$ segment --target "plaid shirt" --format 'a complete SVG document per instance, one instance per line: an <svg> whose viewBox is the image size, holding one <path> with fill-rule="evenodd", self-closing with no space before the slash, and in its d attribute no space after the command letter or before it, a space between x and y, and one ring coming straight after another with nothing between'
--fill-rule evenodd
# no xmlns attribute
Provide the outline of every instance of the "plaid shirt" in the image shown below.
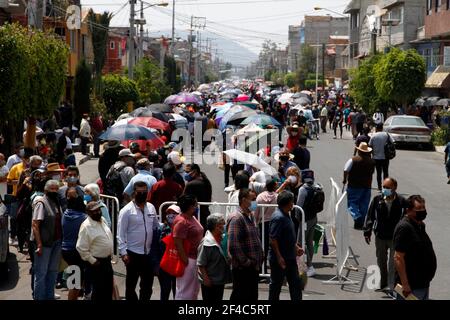
<svg viewBox="0 0 450 320"><path fill-rule="evenodd" d="M242 209L239 207L238 211L229 217L228 226L228 250L231 256L232 268L249 267L253 267L258 270L260 270L264 255L259 235L259 233L254 220L253 215L248 216L244 215Z"/></svg>

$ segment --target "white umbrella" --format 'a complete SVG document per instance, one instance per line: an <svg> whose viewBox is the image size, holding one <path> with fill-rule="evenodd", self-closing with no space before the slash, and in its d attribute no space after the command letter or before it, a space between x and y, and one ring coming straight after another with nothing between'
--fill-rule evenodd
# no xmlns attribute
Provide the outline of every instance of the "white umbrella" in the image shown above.
<svg viewBox="0 0 450 320"><path fill-rule="evenodd" d="M236 135L243 135L247 133L263 132L267 130L265 129L264 129L254 123L251 123L241 129L237 131Z"/></svg>
<svg viewBox="0 0 450 320"><path fill-rule="evenodd" d="M233 159L242 163L247 164L258 169L271 176L273 176L277 175L278 171L277 170L266 163L259 157L255 154L252 154L238 150L234 149L232 149L224 152L229 158Z"/></svg>
<svg viewBox="0 0 450 320"><path fill-rule="evenodd" d="M115 127L123 125L128 125L131 120L135 118L131 117L129 118L121 119L115 122L111 127ZM152 132L156 132L159 131L153 128L146 128L148 129Z"/></svg>
<svg viewBox="0 0 450 320"><path fill-rule="evenodd" d="M121 114L117 119L117 121L124 119L131 118L132 116L128 113L123 113L125 114Z"/></svg>

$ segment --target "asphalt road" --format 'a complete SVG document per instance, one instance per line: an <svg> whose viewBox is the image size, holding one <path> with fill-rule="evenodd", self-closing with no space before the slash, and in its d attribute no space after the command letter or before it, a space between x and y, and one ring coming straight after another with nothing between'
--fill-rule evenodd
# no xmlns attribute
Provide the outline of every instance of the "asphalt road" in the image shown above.
<svg viewBox="0 0 450 320"><path fill-rule="evenodd" d="M391 163L390 174L398 180L400 193L406 196L413 194L421 194L426 200L426 206L429 214L426 221L428 233L432 239L438 262L438 267L436 275L432 283L430 295L432 299L448 299L449 295L450 281L448 274L450 267L450 252L447 248L450 229L447 218L450 213L445 199L449 199L449 192L450 186L446 184L445 170L443 164L443 155L436 152L430 152L409 149L397 151L397 156ZM322 248L319 248L319 253L313 257L314 265L317 272L316 277L309 279L304 295L305 300L337 300L358 299L363 300L386 299L386 295L369 290L366 283L367 276L366 272L368 267L376 264L374 243L368 246L363 239L362 232L353 230L351 220L349 218L350 244L357 258L359 265L352 259L348 262L357 268L357 271L343 271L352 280L359 281L359 285L324 285L322 281L331 279L336 273L335 260L321 257ZM329 180L332 176L339 184L342 179L342 169L345 163L353 153L353 141L349 133L344 133L344 139L333 140L330 133L321 136L321 141L309 141L308 146L312 156L311 167L315 171L316 181L323 183L327 197L331 189ZM0 300L27 300L31 299L29 264L25 256L17 252L15 248L11 248L10 263L11 272L8 279L0 281ZM202 165L202 170L207 174L213 185L213 199L218 202L226 202L226 196L223 190L223 172L215 166ZM96 159L92 159L81 165L82 179L83 184L94 181L98 178ZM122 297L125 291L125 269L121 261L114 265L115 277ZM268 284L260 284L260 299L268 299ZM159 283L155 279L153 299L159 299ZM285 300L289 299L288 287L283 287L281 298ZM57 290L62 299L67 299L67 291ZM225 291L225 299L229 298L231 291L229 287ZM377 191L373 189L372 196L376 195ZM330 253L335 248L330 247Z"/></svg>

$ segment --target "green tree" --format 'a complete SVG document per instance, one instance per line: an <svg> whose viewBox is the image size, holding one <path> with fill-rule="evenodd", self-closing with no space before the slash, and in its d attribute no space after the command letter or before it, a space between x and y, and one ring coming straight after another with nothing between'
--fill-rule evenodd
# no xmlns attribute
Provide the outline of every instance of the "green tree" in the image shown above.
<svg viewBox="0 0 450 320"><path fill-rule="evenodd" d="M94 94L97 96L101 96L102 89L101 87L102 83L101 78L102 70L105 64L106 60L106 52L107 48L108 34L110 22L112 18L112 14L108 12L104 12L103 14L96 14L91 8L88 13L89 25L92 36L92 42L94 57Z"/></svg>
<svg viewBox="0 0 450 320"><path fill-rule="evenodd" d="M273 72L270 79L275 84L280 86L284 86L284 79L285 75L283 73L279 72Z"/></svg>
<svg viewBox="0 0 450 320"><path fill-rule="evenodd" d="M296 84L296 74L294 73L289 73L285 75L284 80L285 85L286 85L290 88L294 87Z"/></svg>
<svg viewBox="0 0 450 320"><path fill-rule="evenodd" d="M384 97L401 105L405 106L419 97L424 87L426 79L426 68L424 59L413 49L405 51L396 48L392 48L390 52L386 55L376 64L374 69L375 77L375 87L379 96Z"/></svg>
<svg viewBox="0 0 450 320"><path fill-rule="evenodd" d="M166 55L164 61L165 67L166 73L165 71L165 76L167 84L171 87L172 91L172 93L176 93L181 91L181 80L179 76L180 71L177 67L175 59L173 57Z"/></svg>
<svg viewBox="0 0 450 320"><path fill-rule="evenodd" d="M135 81L131 80L126 77L115 74L111 74L104 76L102 80L103 84L103 96L104 102L107 108L109 113L113 115L118 115L123 112L126 108L128 102L131 101L135 103L139 101L139 94L137 86Z"/></svg>
<svg viewBox="0 0 450 320"><path fill-rule="evenodd" d="M146 104L157 103L161 102L168 96L172 93L172 89L167 85L165 81L161 82L160 73L161 71L159 65L155 61L148 58L142 58L135 67L134 71L134 75L140 97L140 104Z"/></svg>
<svg viewBox="0 0 450 320"><path fill-rule="evenodd" d="M387 99L383 99L383 97L379 95L375 86L375 68L383 56L379 54L370 57L369 59L363 61L359 67L350 71L351 76L350 89L350 94L357 104L361 106L367 113L373 113L378 108L383 107Z"/></svg>
<svg viewBox="0 0 450 320"><path fill-rule="evenodd" d="M316 58L314 48L306 45L302 45L300 52L298 67L296 71L296 82L301 88L305 88L305 81L308 80L308 74L313 73L315 74Z"/></svg>
<svg viewBox="0 0 450 320"><path fill-rule="evenodd" d="M90 112L90 99L91 79L92 77L91 70L85 59L82 59L79 63L76 70L74 89L74 103L75 113L79 118L82 114ZM76 119L76 123L81 120L80 119Z"/></svg>

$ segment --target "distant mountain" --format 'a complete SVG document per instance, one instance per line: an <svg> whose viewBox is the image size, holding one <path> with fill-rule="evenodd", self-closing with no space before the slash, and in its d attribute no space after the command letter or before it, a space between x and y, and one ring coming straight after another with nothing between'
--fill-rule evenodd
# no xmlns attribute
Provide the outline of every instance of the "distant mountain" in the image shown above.
<svg viewBox="0 0 450 320"><path fill-rule="evenodd" d="M202 31L201 35L202 39L210 38L214 39L213 44L213 49L218 48L221 59L231 63L234 66L244 67L249 66L251 62L257 61L258 55L240 44L234 40L211 33L207 31ZM167 37L171 37L171 30L164 30L157 32L149 32L149 36L157 37L163 35ZM189 32L182 30L176 30L176 36L183 39L187 39Z"/></svg>

